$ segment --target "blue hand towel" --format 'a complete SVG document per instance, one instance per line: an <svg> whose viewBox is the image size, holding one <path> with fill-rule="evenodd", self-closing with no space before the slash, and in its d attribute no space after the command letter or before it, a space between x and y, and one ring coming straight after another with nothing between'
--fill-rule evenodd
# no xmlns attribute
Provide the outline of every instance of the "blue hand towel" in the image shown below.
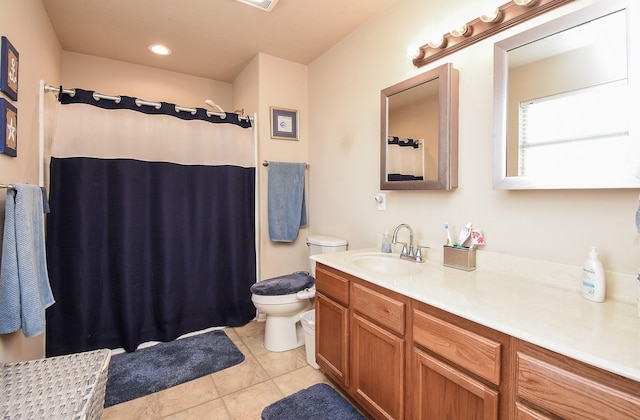
<svg viewBox="0 0 640 420"><path fill-rule="evenodd" d="M7 189L4 232L0 273L0 334L10 333L22 329L25 337L33 337L43 333L45 329L45 321L44 310L54 303L47 272L44 233L43 212L45 208L42 190L37 186L22 184L14 184L14 189Z"/></svg>
<svg viewBox="0 0 640 420"><path fill-rule="evenodd" d="M305 197L305 175L306 163L275 162L271 161L268 168L268 218L270 239L275 242L292 242L297 238L300 227L306 227L307 223Z"/></svg>

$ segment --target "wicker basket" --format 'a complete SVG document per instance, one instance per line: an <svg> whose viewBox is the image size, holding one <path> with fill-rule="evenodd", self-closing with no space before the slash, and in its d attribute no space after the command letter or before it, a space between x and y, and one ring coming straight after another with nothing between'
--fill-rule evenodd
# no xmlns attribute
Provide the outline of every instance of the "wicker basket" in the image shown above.
<svg viewBox="0 0 640 420"><path fill-rule="evenodd" d="M92 351L15 363L0 363L0 418L5 419L101 419L104 407L106 385L111 354L108 349Z"/></svg>

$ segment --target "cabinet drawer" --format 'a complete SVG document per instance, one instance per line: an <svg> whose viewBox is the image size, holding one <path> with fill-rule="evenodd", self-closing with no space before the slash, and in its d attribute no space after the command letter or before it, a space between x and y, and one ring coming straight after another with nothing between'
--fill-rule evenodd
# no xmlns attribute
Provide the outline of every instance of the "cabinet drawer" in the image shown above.
<svg viewBox="0 0 640 420"><path fill-rule="evenodd" d="M483 378L497 385L500 383L501 350L501 344L442 320L418 310L414 310L413 317L413 339L415 343L438 354L454 363Z"/></svg>
<svg viewBox="0 0 640 420"><path fill-rule="evenodd" d="M352 306L356 312L366 316L373 321L382 326L387 328L403 337L405 330L405 324L406 304L400 301L384 295L358 283L353 283L352 300L353 298Z"/></svg>
<svg viewBox="0 0 640 420"><path fill-rule="evenodd" d="M532 409L520 403L516 403L516 413L515 420L552 420L552 418L547 416Z"/></svg>
<svg viewBox="0 0 640 420"><path fill-rule="evenodd" d="M318 264L316 268L316 277L315 281L316 289L320 292L340 303L346 306L349 306L349 280L341 276L332 269L320 264Z"/></svg>
<svg viewBox="0 0 640 420"><path fill-rule="evenodd" d="M517 357L517 396L561 417L571 419L604 418L609 419L636 418L640 412L640 398L591 379L574 373L526 354L518 352Z"/></svg>

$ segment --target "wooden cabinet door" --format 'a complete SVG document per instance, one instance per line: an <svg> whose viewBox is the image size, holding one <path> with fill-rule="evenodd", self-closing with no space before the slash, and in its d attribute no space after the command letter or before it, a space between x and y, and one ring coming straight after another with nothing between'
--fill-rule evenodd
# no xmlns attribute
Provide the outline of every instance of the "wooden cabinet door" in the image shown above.
<svg viewBox="0 0 640 420"><path fill-rule="evenodd" d="M345 389L349 386L349 358L348 309L332 300L321 293L316 293L316 361L319 366L338 383L344 385Z"/></svg>
<svg viewBox="0 0 640 420"><path fill-rule="evenodd" d="M498 419L498 392L493 389L463 373L452 366L414 347L413 352L413 411L415 419L427 419L431 420L450 419L462 420L467 419Z"/></svg>
<svg viewBox="0 0 640 420"><path fill-rule="evenodd" d="M354 313L351 320L352 342L351 362L352 368L352 395L361 404L376 418L387 419L404 419L405 341L397 336Z"/></svg>

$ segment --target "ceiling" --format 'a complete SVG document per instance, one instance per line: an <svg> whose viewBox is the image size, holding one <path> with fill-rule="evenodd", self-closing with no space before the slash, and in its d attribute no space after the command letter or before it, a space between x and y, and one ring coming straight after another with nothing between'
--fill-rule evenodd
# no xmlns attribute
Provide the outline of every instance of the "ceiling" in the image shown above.
<svg viewBox="0 0 640 420"><path fill-rule="evenodd" d="M231 0L42 0L63 50L152 67L230 83L259 52L303 64L309 64L358 27L396 0L280 0L272 11L268 12ZM147 50L148 44L162 43L174 52L169 56L156 56Z"/></svg>

